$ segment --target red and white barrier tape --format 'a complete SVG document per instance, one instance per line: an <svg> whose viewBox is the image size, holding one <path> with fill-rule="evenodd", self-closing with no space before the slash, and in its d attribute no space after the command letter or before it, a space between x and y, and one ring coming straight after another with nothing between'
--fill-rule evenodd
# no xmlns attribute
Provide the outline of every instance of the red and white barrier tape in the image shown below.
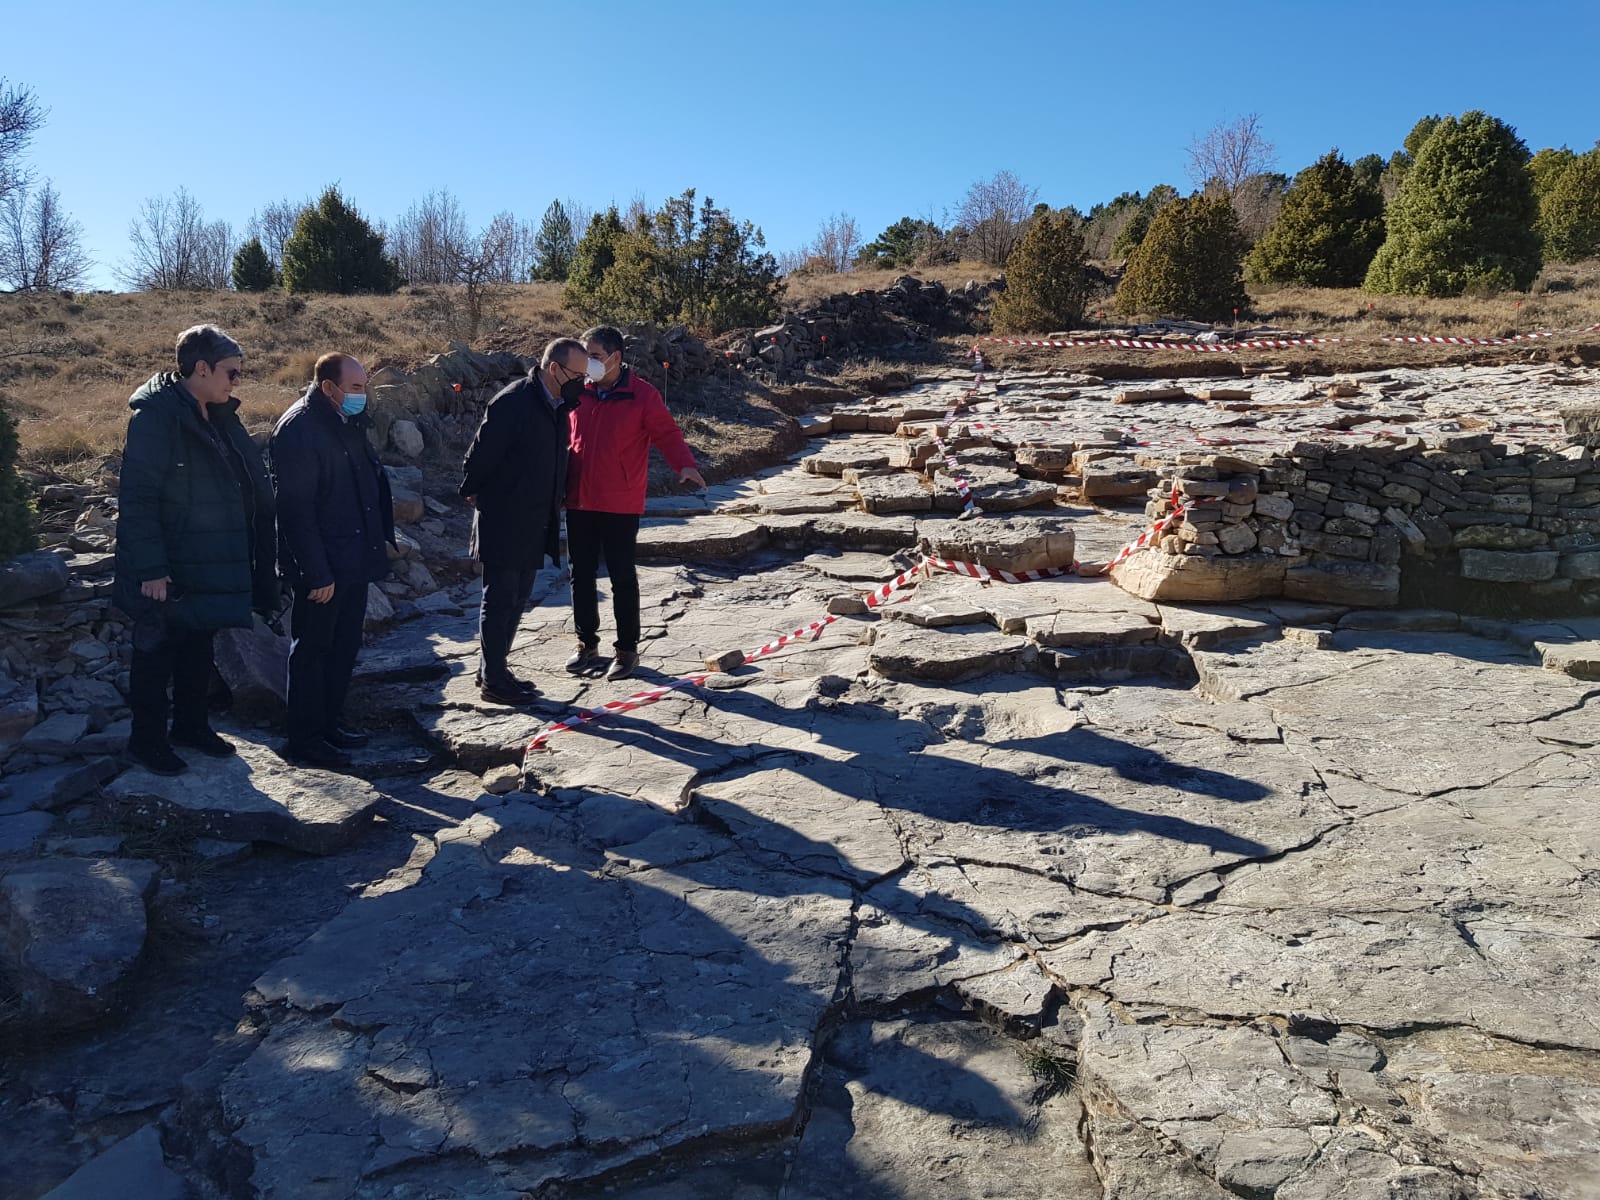
<svg viewBox="0 0 1600 1200"><path fill-rule="evenodd" d="M1098 572L1104 574L1139 551L1149 547L1168 528L1179 520L1194 507L1194 501L1177 505L1177 492L1175 483L1173 492L1175 506L1172 511L1156 520L1152 526L1119 550L1115 556Z"/></svg>
<svg viewBox="0 0 1600 1200"><path fill-rule="evenodd" d="M1235 353L1247 350L1289 348L1360 341L1360 338L1316 338L1252 339L1240 341L1205 343L1177 343L1143 339L1109 338L1066 340L1038 339L1018 339L987 336L977 339L984 342L1027 347L1069 348L1090 348L1103 347L1209 353ZM1585 327L1551 331L1538 331L1501 337L1434 336L1428 335L1402 336L1378 336L1376 341L1393 344L1434 344L1480 346L1506 345L1524 341L1546 339L1600 332L1600 324Z"/></svg>
<svg viewBox="0 0 1600 1200"><path fill-rule="evenodd" d="M1438 344L1478 346L1483 345L1503 345L1532 340L1546 339L1600 331L1600 324L1587 327L1555 331L1540 331L1495 338L1452 336L1386 336L1378 339L1387 343L1412 344Z"/></svg>
<svg viewBox="0 0 1600 1200"><path fill-rule="evenodd" d="M1242 350L1287 348L1314 345L1335 344L1347 340L1342 338L1258 339L1240 342L1192 343L1173 343L1140 339L1106 338L1087 340L1037 340L982 337L980 341L1017 346L1067 348L1083 348L1106 347L1210 353L1235 353Z"/></svg>
<svg viewBox="0 0 1600 1200"><path fill-rule="evenodd" d="M989 582L1017 583L1030 582L1078 573L1078 563L1071 568L1050 568L1016 573L986 568L978 564L928 557L924 557L918 563L862 597L864 602L872 610L880 609L887 600L928 570L939 569ZM649 706L675 692L700 687L713 672L704 670L589 709L582 709L561 721L551 724L533 736L525 746L524 757L541 748L554 734L572 730L601 719ZM820 620L812 622L745 654L741 665L746 665L802 639L816 640L832 624L841 618L836 614L827 614Z"/></svg>
<svg viewBox="0 0 1600 1200"><path fill-rule="evenodd" d="M976 564L943 559L929 556L923 560L928 566L988 582L1020 583L1040 581L1048 579L1077 574L1079 565L1076 561L1070 568L1062 567L1043 568L1019 572L1011 572L989 568Z"/></svg>

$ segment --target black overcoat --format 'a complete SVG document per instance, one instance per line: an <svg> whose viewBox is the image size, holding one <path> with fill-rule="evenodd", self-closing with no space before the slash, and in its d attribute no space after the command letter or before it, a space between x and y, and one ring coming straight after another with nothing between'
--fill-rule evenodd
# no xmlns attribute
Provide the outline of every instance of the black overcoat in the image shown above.
<svg viewBox="0 0 1600 1200"><path fill-rule="evenodd" d="M253 609L269 615L278 610L273 493L261 455L237 416L237 398L209 407L209 422L173 373L154 376L129 399L130 417L120 474L113 602L136 621L157 611L158 603L142 596L141 583L169 577L168 602L158 607L168 626L199 629L251 626Z"/></svg>
<svg viewBox="0 0 1600 1200"><path fill-rule="evenodd" d="M460 495L476 497L472 552L479 561L494 568L541 568L546 555L560 564L560 510L565 495L571 404L552 407L537 375L507 385L491 399L465 460Z"/></svg>
<svg viewBox="0 0 1600 1200"><path fill-rule="evenodd" d="M313 384L279 421L268 447L277 494L279 550L285 576L298 591L313 591L339 581L377 582L387 576L389 564L384 544L395 541L392 493L388 479L365 432L370 423L364 414L346 420Z"/></svg>

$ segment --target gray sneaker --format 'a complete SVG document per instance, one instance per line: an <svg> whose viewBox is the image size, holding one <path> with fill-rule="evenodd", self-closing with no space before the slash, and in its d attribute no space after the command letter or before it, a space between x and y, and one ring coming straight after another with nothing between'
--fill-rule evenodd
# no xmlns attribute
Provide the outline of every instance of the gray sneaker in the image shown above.
<svg viewBox="0 0 1600 1200"><path fill-rule="evenodd" d="M640 660L637 651L628 651L619 649L610 667L607 671L605 677L607 681L618 681L628 678L634 674L639 665Z"/></svg>
<svg viewBox="0 0 1600 1200"><path fill-rule="evenodd" d="M579 641L575 651L565 663L565 669L570 673L581 674L598 669L602 660L598 657L598 645Z"/></svg>

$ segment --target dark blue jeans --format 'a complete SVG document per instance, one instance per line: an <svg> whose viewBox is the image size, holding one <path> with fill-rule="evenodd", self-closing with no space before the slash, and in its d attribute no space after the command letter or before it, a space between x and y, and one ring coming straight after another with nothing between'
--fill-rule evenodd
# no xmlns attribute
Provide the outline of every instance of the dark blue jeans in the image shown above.
<svg viewBox="0 0 1600 1200"><path fill-rule="evenodd" d="M486 563L483 568L480 614L480 682L491 686L508 684L512 679L507 662L517 629L530 597L537 569L533 567L496 567Z"/></svg>

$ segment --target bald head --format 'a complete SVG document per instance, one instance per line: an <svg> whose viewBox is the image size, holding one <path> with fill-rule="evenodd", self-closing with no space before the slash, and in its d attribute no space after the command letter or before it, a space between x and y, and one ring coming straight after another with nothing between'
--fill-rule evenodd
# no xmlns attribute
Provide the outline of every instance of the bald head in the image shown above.
<svg viewBox="0 0 1600 1200"><path fill-rule="evenodd" d="M318 391L336 407L342 405L345 394L365 395L367 386L367 372L362 363L351 355L336 352L323 355L316 363L314 369L314 380Z"/></svg>

